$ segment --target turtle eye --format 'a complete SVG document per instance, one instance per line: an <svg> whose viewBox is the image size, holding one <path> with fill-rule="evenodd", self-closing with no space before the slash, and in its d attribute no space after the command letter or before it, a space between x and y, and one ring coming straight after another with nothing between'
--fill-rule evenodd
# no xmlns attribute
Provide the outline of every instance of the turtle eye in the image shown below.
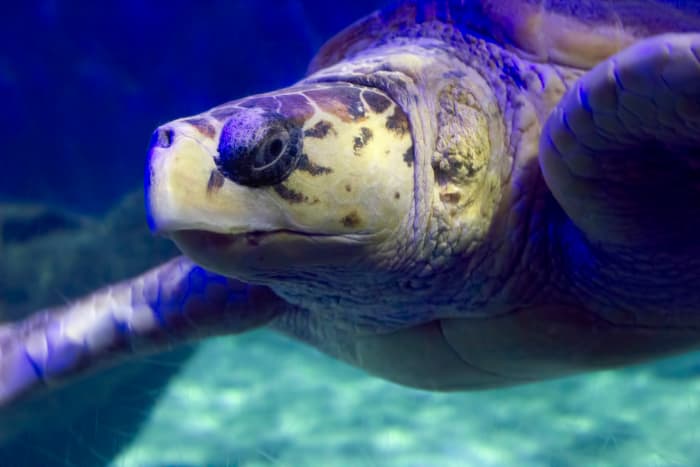
<svg viewBox="0 0 700 467"><path fill-rule="evenodd" d="M216 162L219 169L223 175L238 184L253 187L270 186L280 183L286 179L296 167L302 153L302 137L301 129L289 123L281 116L273 114L266 116L261 126L251 133L250 127L235 119L228 122L224 127L218 148L219 156Z"/></svg>
<svg viewBox="0 0 700 467"><path fill-rule="evenodd" d="M289 139L289 134L285 131L280 131L279 134L275 134L269 135L258 150L255 158L253 170L263 170L278 162L280 158L284 155L284 152L287 148L287 143Z"/></svg>

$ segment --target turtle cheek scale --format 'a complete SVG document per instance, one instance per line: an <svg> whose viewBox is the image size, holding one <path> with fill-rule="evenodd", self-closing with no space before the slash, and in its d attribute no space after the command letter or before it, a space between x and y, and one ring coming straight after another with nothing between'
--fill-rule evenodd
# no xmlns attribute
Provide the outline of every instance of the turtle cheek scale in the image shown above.
<svg viewBox="0 0 700 467"><path fill-rule="evenodd" d="M385 105L373 108L361 96L362 89L341 83L324 89L320 92L305 92L316 109L315 114L304 123L304 154L298 166L284 182L272 188L285 209L298 225L308 226L309 230L346 235L350 234L371 235L387 238L392 237L405 221L412 203L414 187L414 165L405 159L406 152L412 152L413 143L410 131L396 129L391 125L396 115L402 115L407 122L402 110L385 96L372 91L372 96L379 96Z"/></svg>

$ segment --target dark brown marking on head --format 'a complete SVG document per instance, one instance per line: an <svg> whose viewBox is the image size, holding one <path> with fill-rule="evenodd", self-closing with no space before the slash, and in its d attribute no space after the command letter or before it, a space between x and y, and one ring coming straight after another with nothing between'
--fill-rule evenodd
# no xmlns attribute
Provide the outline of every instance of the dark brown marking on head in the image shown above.
<svg viewBox="0 0 700 467"><path fill-rule="evenodd" d="M209 114L219 121L225 121L238 111L241 110L233 105L224 105L211 110Z"/></svg>
<svg viewBox="0 0 700 467"><path fill-rule="evenodd" d="M458 192L449 192L447 193L441 193L439 196L441 201L445 202L446 203L457 204L460 200L462 195Z"/></svg>
<svg viewBox="0 0 700 467"><path fill-rule="evenodd" d="M412 144L406 151L403 155L403 160L407 165L408 167L412 167L414 160L414 148Z"/></svg>
<svg viewBox="0 0 700 467"><path fill-rule="evenodd" d="M212 170L207 184L207 193L211 193L216 191L224 185L225 179L223 175L217 170Z"/></svg>
<svg viewBox="0 0 700 467"><path fill-rule="evenodd" d="M344 122L356 121L365 118L365 111L363 102L360 96L360 90L356 88L348 86L335 86L330 88L305 91L306 96L312 100L323 110L337 116Z"/></svg>
<svg viewBox="0 0 700 467"><path fill-rule="evenodd" d="M364 90L362 93L362 97L368 106L373 112L378 113L382 113L391 105L391 101L387 98L380 94L372 91Z"/></svg>
<svg viewBox="0 0 700 467"><path fill-rule="evenodd" d="M296 204L308 201L308 197L301 193L291 189L282 184L274 185L275 192L282 198L292 203Z"/></svg>
<svg viewBox="0 0 700 467"><path fill-rule="evenodd" d="M322 119L311 128L304 131L304 136L322 139L331 131L335 132L331 123Z"/></svg>
<svg viewBox="0 0 700 467"><path fill-rule="evenodd" d="M386 124L386 128L396 133L401 136L407 133L409 129L409 123L407 118L405 114L399 106L395 106L393 114L387 118Z"/></svg>
<svg viewBox="0 0 700 467"><path fill-rule="evenodd" d="M255 97L247 98L237 104L239 107L248 108L259 108L266 111L271 112L278 112L280 104L275 97L271 96L261 96L259 97Z"/></svg>
<svg viewBox="0 0 700 467"><path fill-rule="evenodd" d="M345 190L348 192L351 192L352 190L352 188L350 184L346 184L345 186Z"/></svg>
<svg viewBox="0 0 700 467"><path fill-rule="evenodd" d="M209 138L213 138L216 132L214 127L207 119L203 118L191 118L184 121L194 127L198 132L204 136Z"/></svg>
<svg viewBox="0 0 700 467"><path fill-rule="evenodd" d="M361 219L358 214L357 211L353 210L348 214L344 216L341 220L342 225L348 228L353 228L358 227L361 223Z"/></svg>
<svg viewBox="0 0 700 467"><path fill-rule="evenodd" d="M373 135L370 129L362 126L360 136L354 138L353 150L355 155L358 156L360 155L360 150L372 139Z"/></svg>
<svg viewBox="0 0 700 467"><path fill-rule="evenodd" d="M314 163L310 160L306 154L302 154L297 165L297 169L308 173L312 175L312 176L323 175L334 172L331 168L325 167Z"/></svg>
<svg viewBox="0 0 700 467"><path fill-rule="evenodd" d="M399 192L395 192L394 197L396 200L400 199L400 194Z"/></svg>
<svg viewBox="0 0 700 467"><path fill-rule="evenodd" d="M355 137L354 140L353 147L353 151L356 156L360 156L360 151L364 144L361 138L362 137Z"/></svg>
<svg viewBox="0 0 700 467"><path fill-rule="evenodd" d="M311 104L305 96L301 94L284 94L276 96L276 98L280 104L279 113L288 118L296 125L301 126L310 118L313 116L315 110Z"/></svg>

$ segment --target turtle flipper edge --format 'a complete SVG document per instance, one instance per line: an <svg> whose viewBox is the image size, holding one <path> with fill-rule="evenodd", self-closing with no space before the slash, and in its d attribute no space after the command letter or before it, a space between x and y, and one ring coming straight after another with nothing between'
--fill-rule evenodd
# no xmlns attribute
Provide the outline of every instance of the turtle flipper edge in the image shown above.
<svg viewBox="0 0 700 467"><path fill-rule="evenodd" d="M636 247L667 247L693 243L700 221L700 34L662 34L644 40L604 61L583 76L568 92L546 122L540 142L540 163L547 183L554 196L574 223L591 240L598 243Z"/></svg>
<svg viewBox="0 0 700 467"><path fill-rule="evenodd" d="M0 407L44 388L65 383L74 378L134 352L143 353L153 352L183 342L212 335L238 333L262 326L288 306L285 302L266 287L250 285L208 272L184 257L180 257L131 280L108 287L66 306L37 312L25 320L0 327Z"/></svg>

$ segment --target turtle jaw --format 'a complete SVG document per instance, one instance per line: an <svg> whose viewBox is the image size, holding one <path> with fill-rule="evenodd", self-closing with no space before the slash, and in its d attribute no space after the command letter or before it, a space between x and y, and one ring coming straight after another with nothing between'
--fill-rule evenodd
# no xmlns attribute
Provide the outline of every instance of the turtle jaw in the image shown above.
<svg viewBox="0 0 700 467"><path fill-rule="evenodd" d="M266 283L266 278L271 272L277 277L298 271L316 267L340 266L347 267L366 256L368 242L355 236L318 234L280 229L265 232L257 231L234 234L226 234L195 230L182 230L171 232L169 236L183 253L209 270L229 277L233 277L255 283Z"/></svg>

